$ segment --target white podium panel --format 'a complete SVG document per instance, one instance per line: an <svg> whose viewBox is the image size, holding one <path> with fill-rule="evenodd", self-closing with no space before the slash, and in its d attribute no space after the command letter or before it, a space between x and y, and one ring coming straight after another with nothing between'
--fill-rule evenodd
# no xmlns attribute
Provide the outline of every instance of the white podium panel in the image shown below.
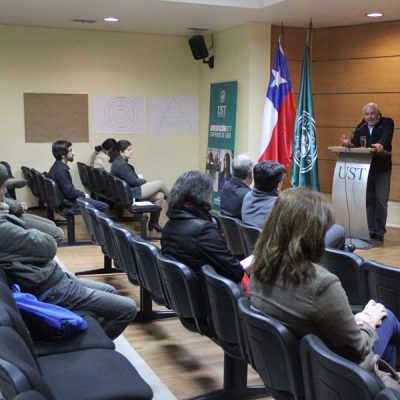
<svg viewBox="0 0 400 400"><path fill-rule="evenodd" d="M372 149L360 148L349 149L341 147L330 147L329 149L337 153L338 157L333 177L332 196L333 205L335 210L335 218L336 222L345 228L347 237L368 240L370 239L367 221L366 206L366 193L369 170L372 157Z"/></svg>

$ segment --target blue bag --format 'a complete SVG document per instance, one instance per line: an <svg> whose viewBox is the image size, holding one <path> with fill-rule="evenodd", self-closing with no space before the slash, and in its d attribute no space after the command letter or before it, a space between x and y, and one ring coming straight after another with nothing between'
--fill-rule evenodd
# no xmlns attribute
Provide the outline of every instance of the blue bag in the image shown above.
<svg viewBox="0 0 400 400"><path fill-rule="evenodd" d="M18 285L13 285L13 296L24 320L34 340L57 338L64 338L83 331L88 327L87 321L77 314L67 309L53 304L40 301L32 294L21 292Z"/></svg>

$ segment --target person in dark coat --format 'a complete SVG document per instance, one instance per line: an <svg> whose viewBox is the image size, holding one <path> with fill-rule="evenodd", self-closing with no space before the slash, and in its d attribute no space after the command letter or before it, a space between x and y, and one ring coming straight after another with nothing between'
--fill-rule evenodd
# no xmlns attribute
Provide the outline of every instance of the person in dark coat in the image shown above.
<svg viewBox="0 0 400 400"><path fill-rule="evenodd" d="M225 183L222 189L220 203L220 214L239 219L242 219L241 210L244 196L251 191L250 185L253 183L253 169L254 163L247 154L240 154L232 161L232 176L230 180Z"/></svg>
<svg viewBox="0 0 400 400"><path fill-rule="evenodd" d="M169 219L164 228L161 239L162 253L189 266L194 272L198 273L203 265L209 264L220 274L238 283L242 282L246 291L248 279L239 261L229 252L224 238L210 215L213 184L211 179L205 174L198 171L189 171L179 177L173 187L168 202L168 214Z"/></svg>
<svg viewBox="0 0 400 400"><path fill-rule="evenodd" d="M392 141L394 130L394 123L392 119L388 117L383 117L377 104L373 103L369 103L363 106L363 119L357 126L350 140L343 136L341 138L343 146L351 143L354 147L362 147L361 138L365 141L365 146L370 147L374 149L373 157L371 162L367 185L367 192L366 203L368 227L371 239L383 243L386 231L387 209L389 197L392 166L391 152L392 150Z"/></svg>
<svg viewBox="0 0 400 400"><path fill-rule="evenodd" d="M162 207L163 201L169 195L169 191L162 181L154 181L148 182L136 174L135 169L129 162L133 155L133 146L128 140L120 140L117 144L116 148L110 152L111 170L111 174L127 182L131 189L132 195L135 200L149 200ZM159 223L160 211L151 213L148 227L150 231L154 229L161 233L162 229Z"/></svg>
<svg viewBox="0 0 400 400"><path fill-rule="evenodd" d="M74 161L74 155L71 142L64 140L58 140L52 144L52 152L56 160L47 174L49 178L54 179L64 198L64 208L69 209L74 212L78 212L78 207L76 201L79 198L85 198L87 202L88 202L97 209L107 215L109 211L109 207L107 203L93 199L91 199L89 195L75 188L73 184L68 163Z"/></svg>

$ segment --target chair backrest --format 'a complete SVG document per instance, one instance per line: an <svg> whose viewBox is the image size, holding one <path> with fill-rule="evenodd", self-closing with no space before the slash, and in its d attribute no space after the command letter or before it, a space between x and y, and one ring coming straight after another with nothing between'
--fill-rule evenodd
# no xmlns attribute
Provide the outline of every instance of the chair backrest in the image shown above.
<svg viewBox="0 0 400 400"><path fill-rule="evenodd" d="M128 184L123 180L119 178L114 176L115 187L117 192L118 200L118 206L123 208L124 207L129 207L132 203L133 201L133 197L130 189Z"/></svg>
<svg viewBox="0 0 400 400"><path fill-rule="evenodd" d="M143 286L150 294L153 300L160 305L167 305L166 295L162 286L161 277L157 262L157 256L160 252L160 249L154 245L136 236L132 236L131 241L136 257L137 263Z"/></svg>
<svg viewBox="0 0 400 400"><path fill-rule="evenodd" d="M86 168L86 164L78 161L77 163L78 171L81 182L84 187L89 188L88 178Z"/></svg>
<svg viewBox="0 0 400 400"><path fill-rule="evenodd" d="M98 189L98 194L103 196L105 197L109 197L109 190L108 185L105 178L102 173L102 169L92 168L93 173L95 181L96 181L96 186Z"/></svg>
<svg viewBox="0 0 400 400"><path fill-rule="evenodd" d="M22 173L24 178L27 182L27 185L28 187L31 191L34 196L37 196L37 194L35 191L35 186L33 182L33 178L31 170L27 167L25 166L21 166Z"/></svg>
<svg viewBox="0 0 400 400"><path fill-rule="evenodd" d="M100 211L90 205L89 206L84 208L90 220L96 244L102 247L103 251L105 251L104 247L105 243L105 239L103 235L103 233L98 220L98 216L102 213Z"/></svg>
<svg viewBox="0 0 400 400"><path fill-rule="evenodd" d="M78 198L77 201L84 224L93 241L97 243L93 225L90 217L88 213L88 208L90 207L94 208L83 198Z"/></svg>
<svg viewBox="0 0 400 400"><path fill-rule="evenodd" d="M383 389L383 384L371 373L352 362L347 360L328 349L326 345L317 336L309 334L301 340L300 350L306 396L307 400L335 399L336 400L374 400L379 391Z"/></svg>
<svg viewBox="0 0 400 400"><path fill-rule="evenodd" d="M110 258L114 260L115 264L119 266L120 262L119 257L119 253L115 241L114 237L113 228L114 223L111 219L101 213L96 216L97 217L104 240L104 249L106 253Z"/></svg>
<svg viewBox="0 0 400 400"><path fill-rule="evenodd" d="M11 289L6 285L0 282L0 326L7 326L15 330L24 341L26 345L33 354L34 351L34 345L28 329L22 317L14 299ZM36 365L39 367L39 364Z"/></svg>
<svg viewBox="0 0 400 400"><path fill-rule="evenodd" d="M205 283L210 311L210 316L214 330L217 336L219 344L228 353L234 357L245 359L244 351L242 351L243 343L243 339L241 331L241 324L238 312L238 299L242 297L243 293L236 283L220 275L209 265L206 265L201 268Z"/></svg>
<svg viewBox="0 0 400 400"><path fill-rule="evenodd" d="M241 232L243 240L245 251L245 256L247 257L254 253L253 252L255 245L262 230L258 228L253 226L246 225L243 223L239 223L239 228Z"/></svg>
<svg viewBox="0 0 400 400"><path fill-rule="evenodd" d="M31 171L32 176L33 180L35 183L35 190L40 201L45 202L43 203L47 202L47 198L45 186L43 179L43 174L36 170L32 168Z"/></svg>
<svg viewBox="0 0 400 400"><path fill-rule="evenodd" d="M39 392L48 400L56 399L41 374L40 370L37 366L34 355L29 350L24 342L15 330L7 326L0 326L0 389L4 399L12 399L18 394L33 389Z"/></svg>
<svg viewBox="0 0 400 400"><path fill-rule="evenodd" d="M62 207L64 199L62 194L56 182L49 178L43 176L42 179L43 180L46 193L46 201L47 205L51 208L58 209Z"/></svg>
<svg viewBox="0 0 400 400"><path fill-rule="evenodd" d="M281 323L267 316L257 312L251 308L249 297L243 297L238 300L239 309L239 313L243 326L245 340L247 343L246 349L251 353L247 357L262 379L265 385L271 389L271 393L274 398L287 398L300 399L304 398L304 391L302 379L301 366L299 351L299 339L285 326Z"/></svg>
<svg viewBox="0 0 400 400"><path fill-rule="evenodd" d="M180 319L185 328L192 331L207 335L210 333L210 327L207 321L207 312L206 303L202 291L201 283L199 278L189 267L184 264L169 258L159 253L157 257L158 266L161 273L163 284L166 290L168 302Z"/></svg>
<svg viewBox="0 0 400 400"><path fill-rule="evenodd" d="M360 305L362 304L360 296L359 281L359 268L363 261L361 257L355 254L332 248L326 248L321 264L332 273L337 275L347 295L350 305Z"/></svg>
<svg viewBox="0 0 400 400"><path fill-rule="evenodd" d="M369 260L363 262L360 267L359 273L360 281L360 292L361 298L364 304L370 299L372 299L383 304L397 316L397 318L400 318L400 268L391 267L375 261Z"/></svg>
<svg viewBox="0 0 400 400"><path fill-rule="evenodd" d="M390 388L386 388L381 391L378 394L375 398L375 400L400 400L400 392L397 391L397 390Z"/></svg>
<svg viewBox="0 0 400 400"><path fill-rule="evenodd" d="M135 285L141 284L142 280L139 273L137 264L137 260L132 243L132 237L135 235L127 229L123 228L117 224L113 224L112 229L117 250L119 254L119 267L124 270L130 282Z"/></svg>
<svg viewBox="0 0 400 400"><path fill-rule="evenodd" d="M93 167L87 165L85 168L88 178L88 184L91 192L95 193L96 194L101 194L101 190L99 186L96 178L95 171Z"/></svg>
<svg viewBox="0 0 400 400"><path fill-rule="evenodd" d="M242 237L241 232L239 228L239 220L231 217L220 215L219 219L222 231L225 237L226 242L228 248L233 255L239 257L244 257L246 251L245 250Z"/></svg>

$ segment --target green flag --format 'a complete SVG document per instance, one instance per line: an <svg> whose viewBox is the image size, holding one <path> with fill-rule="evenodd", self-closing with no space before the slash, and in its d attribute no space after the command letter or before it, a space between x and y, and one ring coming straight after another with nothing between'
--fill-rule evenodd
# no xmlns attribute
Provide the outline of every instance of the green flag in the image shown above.
<svg viewBox="0 0 400 400"><path fill-rule="evenodd" d="M302 68L302 72L300 88L295 121L293 144L293 165L291 182L293 186L305 186L315 190L319 191L318 170L318 160L315 124L312 97L310 74L309 48L307 43L305 49L305 53Z"/></svg>

